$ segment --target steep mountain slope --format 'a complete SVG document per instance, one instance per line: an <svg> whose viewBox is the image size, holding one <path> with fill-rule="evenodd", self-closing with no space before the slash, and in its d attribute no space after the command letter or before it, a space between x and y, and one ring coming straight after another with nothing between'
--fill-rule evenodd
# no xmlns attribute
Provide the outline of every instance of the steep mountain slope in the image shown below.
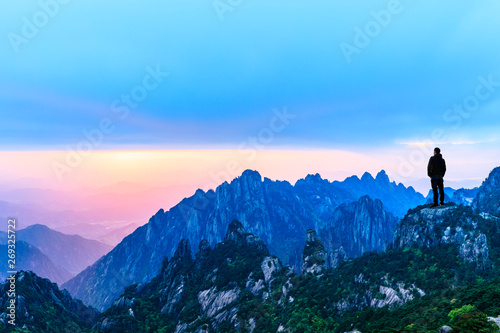
<svg viewBox="0 0 500 333"><path fill-rule="evenodd" d="M28 243L18 240L16 243L16 270L30 270L42 277L47 278L59 284L61 284L69 280L73 275L68 272L63 268L55 264L44 254L37 248ZM0 244L0 253L4 253L5 255L0 256L0 279L2 283L7 276L5 272L9 271L8 266L8 259L7 254L8 246L5 244Z"/></svg>
<svg viewBox="0 0 500 333"><path fill-rule="evenodd" d="M356 202L340 205L336 209L324 228L320 230L319 235L325 245L328 256L328 263L329 267L335 267L337 255L339 249L344 252L347 257L358 257L368 251L385 251L387 244L392 243L394 232L398 219L388 212L384 210L384 204L379 200L373 200L367 196L363 196Z"/></svg>
<svg viewBox="0 0 500 333"><path fill-rule="evenodd" d="M30 244L36 247L46 255L56 264L64 268L73 275L77 274L87 267L95 262L101 257L111 250L111 246L94 240L89 240L77 235L67 235L51 229L45 225L36 224L28 227L17 232L17 238Z"/></svg>
<svg viewBox="0 0 500 333"><path fill-rule="evenodd" d="M86 307L81 301L72 299L68 292L64 290L62 291L53 283L46 279L41 278L32 272L28 271L20 271L15 276L15 293L11 294L10 280L0 285L0 323L0 332L10 332L14 327L7 322L11 320L9 308L10 300L15 300L15 324L19 332L84 332L88 330L99 314L98 312L91 308ZM9 299L9 295L14 297Z"/></svg>
<svg viewBox="0 0 500 333"><path fill-rule="evenodd" d="M442 325L469 325L480 318L487 327L487 316L496 317L500 315L497 299L500 284L498 280L487 285L483 282L498 278L498 268L500 261L500 219L486 219L468 207L450 205L442 208L432 209L421 206L410 211L396 228L394 243L384 252L368 252L357 258L341 262L337 269L322 271L320 278L309 273L292 277L289 282L293 287L287 293L295 302L274 310L282 315L277 318L289 332L320 331L337 332L341 333L361 328L363 333L374 332L436 332ZM450 321L448 314L469 303L478 307L473 317L461 317L460 321ZM487 295L482 295L476 288L467 286L479 281ZM315 254L321 254L321 246L315 245ZM443 304L442 295L446 291L447 304ZM454 291L462 285L464 292ZM454 299L453 294L464 299Z"/></svg>
<svg viewBox="0 0 500 333"><path fill-rule="evenodd" d="M500 167L498 167L492 170L487 179L483 182L473 203L473 208L481 212L488 213L500 217Z"/></svg>
<svg viewBox="0 0 500 333"><path fill-rule="evenodd" d="M160 274L147 284L134 285L127 289L99 319L94 327L96 332L235 332L239 331L264 332L345 332L349 329L363 327L363 332L381 332L385 325L395 330L387 332L419 332L419 330L408 330L407 326L414 323L419 327L438 328L446 324L454 325L447 314L467 304L476 305L482 316L497 316L499 308L495 296L500 290L495 283L481 285L481 292L476 287L456 289L473 281L483 281L491 272L478 269L474 261L469 262L459 257L460 245L452 242L418 247L418 243L412 243L412 247L395 247L383 252L368 252L355 259L344 261L334 270L326 268L324 246L314 230L308 230L303 255L303 274L297 275L282 266L277 258L272 258L261 240L245 231L240 222L231 223L224 241L211 249L207 241L202 241L193 260L188 240L181 241L173 258L164 261ZM408 308L417 314L420 308L428 309L424 314L425 322L419 319L423 316L408 314ZM477 220L479 229L492 227L487 220ZM460 216L465 219L476 215L468 208ZM447 304L439 304L441 293L452 287L445 295ZM406 217L411 219L425 208L418 208ZM452 226L453 222L442 221L444 227ZM441 208L444 215L453 213L446 208ZM380 330L373 330L369 321L373 321L373 327ZM435 317L427 317L430 312Z"/></svg>
<svg viewBox="0 0 500 333"><path fill-rule="evenodd" d="M255 311L255 307L262 307L264 302L271 297L271 293L277 289L278 284L286 274L277 258L269 256L269 252L262 240L246 231L240 222L234 220L229 226L223 243L219 243L212 250L207 241L200 242L195 259L191 257L189 241L185 239L181 241L172 259L163 262L159 275L146 285L134 285L128 288L122 296L114 302L112 307L102 314L94 328L100 332L193 332L232 331L254 326L264 314Z"/></svg>
<svg viewBox="0 0 500 333"><path fill-rule="evenodd" d="M185 238L195 245L205 238L212 247L224 238L224 233L232 219L239 219L248 231L253 233L262 239L272 253L280 257L283 262L298 271L301 263L300 253L305 243L306 230L310 228L318 229L322 228L337 206L354 200L350 192L322 179L318 175L299 180L294 187L287 182L263 180L258 172L248 170L230 183L225 182L215 190L206 192L199 190L191 197L185 199L167 212L161 210L151 218L148 224L141 227L127 237L107 255L64 285L74 296L102 310L106 309L117 296L130 284L150 281L157 273L164 255L170 256L174 254L178 240ZM407 189L402 185L396 186L380 173L377 181L371 181L364 187L364 180L358 184L356 193L363 193L364 189L369 190L371 186L387 197L391 194L407 201L413 198L418 201L423 198L411 188Z"/></svg>

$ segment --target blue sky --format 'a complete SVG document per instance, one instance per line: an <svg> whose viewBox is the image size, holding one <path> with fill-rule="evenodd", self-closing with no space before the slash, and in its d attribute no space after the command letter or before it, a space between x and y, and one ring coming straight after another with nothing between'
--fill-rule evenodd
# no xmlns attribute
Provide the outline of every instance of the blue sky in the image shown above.
<svg viewBox="0 0 500 333"><path fill-rule="evenodd" d="M42 4L56 1L43 0L39 2L22 1L3 3L0 15L0 150L61 150L82 140L82 131L95 129L103 118L111 118L116 129L106 137L99 149L162 148L237 148L240 143L267 126L274 115L272 110L285 108L297 117L269 145L278 148L368 150L374 147L392 147L421 140L427 141L434 129L441 128L448 134L446 142L497 145L500 122L500 87L496 87L480 104L478 108L457 120L458 112L448 113L455 120L446 122L443 117L448 109L474 95L481 77L500 83L500 22L498 18L500 3L495 1L477 1L471 2L402 0L394 5L389 1L274 1L252 0L232 1L231 11L224 12L222 21L212 1L175 0L167 1L71 1L56 8L35 36L26 39L26 43L13 47L12 35L22 36L26 21L43 20ZM170 74L122 121L110 108L113 102L143 82L147 68L158 68ZM340 46L342 42L355 45L356 27L363 30L375 22L374 12L387 11L391 5L398 8L386 24L373 34L370 43L347 61Z"/></svg>

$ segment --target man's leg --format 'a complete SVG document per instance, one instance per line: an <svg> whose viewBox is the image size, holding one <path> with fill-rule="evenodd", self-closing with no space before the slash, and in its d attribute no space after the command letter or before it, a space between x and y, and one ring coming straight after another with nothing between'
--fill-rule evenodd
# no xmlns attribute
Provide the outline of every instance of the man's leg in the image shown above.
<svg viewBox="0 0 500 333"><path fill-rule="evenodd" d="M438 185L437 180L433 179L431 179L431 184L433 192L433 197L434 205L438 205Z"/></svg>
<svg viewBox="0 0 500 333"><path fill-rule="evenodd" d="M445 195L444 190L444 183L443 179L441 179L438 181L438 185L440 194L440 203L443 204L444 204ZM435 201L436 203L438 202L436 201Z"/></svg>

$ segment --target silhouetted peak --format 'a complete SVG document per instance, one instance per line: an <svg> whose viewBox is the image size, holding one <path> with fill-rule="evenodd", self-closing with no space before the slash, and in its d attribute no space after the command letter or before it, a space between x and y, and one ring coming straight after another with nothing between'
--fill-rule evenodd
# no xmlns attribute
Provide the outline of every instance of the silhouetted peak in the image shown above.
<svg viewBox="0 0 500 333"><path fill-rule="evenodd" d="M361 178L361 181L373 181L374 179L370 173L366 172L365 172Z"/></svg>
<svg viewBox="0 0 500 333"><path fill-rule="evenodd" d="M262 177L258 171L247 169L242 174L240 178L244 180L247 180L256 182L260 182L262 181Z"/></svg>
<svg viewBox="0 0 500 333"><path fill-rule="evenodd" d="M186 260L184 259L191 259L191 249L189 239L182 239L179 244L177 248L173 257L174 261L176 259Z"/></svg>
<svg viewBox="0 0 500 333"><path fill-rule="evenodd" d="M376 179L376 180L382 182L386 183L390 183L389 177L388 176L385 171L386 170L382 170L377 174Z"/></svg>
<svg viewBox="0 0 500 333"><path fill-rule="evenodd" d="M197 189L194 195L196 197L202 196L206 194L205 193L202 189Z"/></svg>
<svg viewBox="0 0 500 333"><path fill-rule="evenodd" d="M318 174L320 173L317 173L313 175L311 174L307 175L305 179L306 182L318 182L323 181L322 177Z"/></svg>
<svg viewBox="0 0 500 333"><path fill-rule="evenodd" d="M270 253L264 243L259 237L247 232L240 221L234 220L228 225L228 230L224 239L224 243L233 243L244 244L248 246L255 247L262 251L267 255Z"/></svg>

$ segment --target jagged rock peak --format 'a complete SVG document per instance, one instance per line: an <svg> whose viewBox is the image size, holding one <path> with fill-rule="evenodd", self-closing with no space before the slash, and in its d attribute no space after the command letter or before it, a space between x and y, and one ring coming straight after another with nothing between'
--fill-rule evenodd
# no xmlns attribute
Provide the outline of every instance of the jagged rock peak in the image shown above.
<svg viewBox="0 0 500 333"><path fill-rule="evenodd" d="M196 197L205 195L205 191L202 190L202 189L198 189L195 191L195 195L194 196Z"/></svg>
<svg viewBox="0 0 500 333"><path fill-rule="evenodd" d="M263 252L267 255L269 255L269 251L263 241L258 237L253 234L247 232L242 223L238 220L234 220L229 224L227 232L224 239L224 243L231 243L244 244L248 246L255 247Z"/></svg>
<svg viewBox="0 0 500 333"><path fill-rule="evenodd" d="M373 181L374 179L372 175L368 172L365 172L361 178L362 181Z"/></svg>
<svg viewBox="0 0 500 333"><path fill-rule="evenodd" d="M378 181L380 181L386 183L390 183L389 177L388 176L385 170L382 170L377 174L376 179Z"/></svg>
<svg viewBox="0 0 500 333"><path fill-rule="evenodd" d="M247 180L246 179L258 182L260 182L262 181L262 177L259 172L258 172L254 170L246 169L239 178L243 179Z"/></svg>
<svg viewBox="0 0 500 333"><path fill-rule="evenodd" d="M303 257L303 262L302 273L311 273L317 275L321 274L326 268L326 254L324 250L324 245L320 240L318 236L316 231L312 229L308 229L306 236L306 244L304 248Z"/></svg>
<svg viewBox="0 0 500 333"><path fill-rule="evenodd" d="M306 182L319 182L323 181L322 177L318 174L320 173L317 173L313 175L312 174L308 174L305 179Z"/></svg>
<svg viewBox="0 0 500 333"><path fill-rule="evenodd" d="M182 260L190 260L191 258L191 249L189 239L182 239L177 248L173 257L173 260L179 259Z"/></svg>

